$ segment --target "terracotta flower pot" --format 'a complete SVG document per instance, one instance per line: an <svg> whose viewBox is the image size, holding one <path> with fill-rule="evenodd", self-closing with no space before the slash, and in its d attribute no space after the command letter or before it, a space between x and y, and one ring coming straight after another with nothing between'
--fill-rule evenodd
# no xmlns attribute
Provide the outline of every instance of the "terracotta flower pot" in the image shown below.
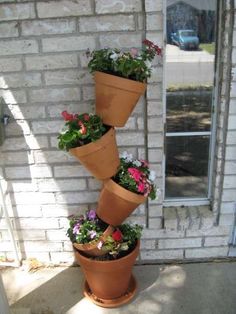
<svg viewBox="0 0 236 314"><path fill-rule="evenodd" d="M141 95L145 92L146 88L146 84L141 82L119 77L101 72L95 72L95 77L96 107L96 114L100 116L105 124L120 127L124 126L126 122L131 114Z"/></svg>
<svg viewBox="0 0 236 314"><path fill-rule="evenodd" d="M95 178L102 180L112 177L116 173L120 163L119 155L117 147L115 133L115 129L111 128L108 132L103 135L99 140L90 143L86 145L70 149L69 152L73 155L80 161L82 165L88 169Z"/></svg>
<svg viewBox="0 0 236 314"><path fill-rule="evenodd" d="M104 221L109 224L115 226L122 224L125 219L141 204L145 202L146 198L142 195L137 194L129 191L122 187L116 183L111 179L110 179L106 181L105 180L104 185L99 197L98 206L96 210L97 216Z"/></svg>
<svg viewBox="0 0 236 314"><path fill-rule="evenodd" d="M126 256L116 260L108 261L99 261L87 258L81 255L78 251L75 253L76 259L82 268L88 285L91 291L96 298L106 300L114 300L114 303L119 298L125 295L128 290L130 284L132 272L132 268L138 255L140 244L138 240L136 247L131 253Z"/></svg>
<svg viewBox="0 0 236 314"><path fill-rule="evenodd" d="M101 241L105 241L107 237L113 233L114 229L112 226L108 226L107 228L99 239L95 241L91 241L90 243L82 244L77 243L73 243L73 245L77 250L81 251L88 256L101 256L106 254L108 252L97 248L98 243Z"/></svg>

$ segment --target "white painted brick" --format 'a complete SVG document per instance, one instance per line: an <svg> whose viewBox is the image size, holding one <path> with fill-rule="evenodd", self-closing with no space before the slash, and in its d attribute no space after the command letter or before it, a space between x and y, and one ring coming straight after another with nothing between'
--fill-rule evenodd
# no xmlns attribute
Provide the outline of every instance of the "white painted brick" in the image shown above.
<svg viewBox="0 0 236 314"><path fill-rule="evenodd" d="M71 242L69 241L64 241L63 244L63 251L65 251L69 252L73 251L73 246Z"/></svg>
<svg viewBox="0 0 236 314"><path fill-rule="evenodd" d="M19 33L18 30L17 26L17 22L10 22L6 23L1 23L0 26L0 38L9 37L17 37Z"/></svg>
<svg viewBox="0 0 236 314"><path fill-rule="evenodd" d="M53 193L49 193L33 192L17 192L19 193L14 193L14 200L15 204L24 204L28 205L33 204L42 204L55 203L55 198Z"/></svg>
<svg viewBox="0 0 236 314"><path fill-rule="evenodd" d="M80 89L76 87L72 88L72 87L68 88L53 88L49 89L49 88L34 90L30 90L29 93L30 98L31 102L35 103L40 102L47 102L68 101L75 101L80 100Z"/></svg>
<svg viewBox="0 0 236 314"><path fill-rule="evenodd" d="M45 52L49 52L68 51L74 51L90 49L92 50L95 49L95 38L92 36L87 36L89 35L85 36L75 36L59 38L48 38L42 39L42 44L44 53Z"/></svg>
<svg viewBox="0 0 236 314"><path fill-rule="evenodd" d="M77 204L77 203L81 204L92 203L96 202L99 196L99 193L97 192L88 192L85 191L81 192L74 193L76 192L55 193L57 194L55 196L56 198L56 202L60 204Z"/></svg>
<svg viewBox="0 0 236 314"><path fill-rule="evenodd" d="M222 202L221 204L220 213L223 214L233 214L234 212L234 210L235 202Z"/></svg>
<svg viewBox="0 0 236 314"><path fill-rule="evenodd" d="M229 241L229 237L228 236L226 237L210 237L205 239L204 247L205 245L205 247L218 246L227 246Z"/></svg>
<svg viewBox="0 0 236 314"><path fill-rule="evenodd" d="M147 240L141 239L140 248L142 250L146 249L147 250L155 249L156 247L156 245L155 240Z"/></svg>
<svg viewBox="0 0 236 314"><path fill-rule="evenodd" d="M236 188L236 176L232 176L226 175L224 177L224 188Z"/></svg>
<svg viewBox="0 0 236 314"><path fill-rule="evenodd" d="M214 223L214 218L212 210L211 212L208 206L199 206L199 208L198 208L201 218L201 228L204 229L208 229L212 227Z"/></svg>
<svg viewBox="0 0 236 314"><path fill-rule="evenodd" d="M183 259L183 250L150 250L148 251L141 251L141 259L144 260L170 260Z"/></svg>
<svg viewBox="0 0 236 314"><path fill-rule="evenodd" d="M134 16L132 15L113 15L111 16L102 16L84 17L79 19L79 26L80 32L97 32L116 31L126 31L135 30L135 23Z"/></svg>
<svg viewBox="0 0 236 314"><path fill-rule="evenodd" d="M41 205L34 205L30 203L29 205L25 204L24 205L18 204L14 207L13 211L13 213L15 209L15 216L20 217L38 217L42 217L42 212L40 206ZM28 190L23 190L22 188L21 192L25 192ZM29 192L31 192L30 190Z"/></svg>
<svg viewBox="0 0 236 314"><path fill-rule="evenodd" d="M24 137L7 138L7 144L5 141L2 147L2 151L8 151L6 150L12 151L23 150L34 149L47 148L48 146L48 139L44 136L39 136L27 135Z"/></svg>
<svg viewBox="0 0 236 314"><path fill-rule="evenodd" d="M135 142L135 145L144 145L144 134L141 132L130 132L128 133L117 133L117 137L116 138L118 146L133 146Z"/></svg>
<svg viewBox="0 0 236 314"><path fill-rule="evenodd" d="M82 94L83 96L82 95L83 100L94 100L95 98L95 90L94 86L86 86L82 87Z"/></svg>
<svg viewBox="0 0 236 314"><path fill-rule="evenodd" d="M229 115L228 120L228 129L231 130L236 130L236 115Z"/></svg>
<svg viewBox="0 0 236 314"><path fill-rule="evenodd" d="M162 1L150 0L145 0L145 11L148 12L158 11L162 11Z"/></svg>
<svg viewBox="0 0 236 314"><path fill-rule="evenodd" d="M137 224L141 225L141 226L145 227L146 223L146 217L144 216L131 216L133 215L130 216L126 219L124 223Z"/></svg>
<svg viewBox="0 0 236 314"><path fill-rule="evenodd" d="M163 46L163 32L161 31L153 32L154 31L150 32L147 32L146 34L146 38L147 38L151 41L158 45L161 49ZM153 60L153 65L155 65L159 63L157 62L161 59L157 57Z"/></svg>
<svg viewBox="0 0 236 314"><path fill-rule="evenodd" d="M5 168L6 176L7 178L12 179L18 179L37 178L52 177L52 172L50 167L48 166L39 166L34 165L27 167L28 166L16 167L7 167Z"/></svg>
<svg viewBox="0 0 236 314"><path fill-rule="evenodd" d="M34 40L16 40L12 41L8 41L0 42L0 55L13 55L20 54L37 53L38 51L38 43Z"/></svg>
<svg viewBox="0 0 236 314"><path fill-rule="evenodd" d="M67 70L63 71L44 72L46 85L59 85L76 84L80 85L85 84L92 84L93 82L92 75L87 71L69 70Z"/></svg>
<svg viewBox="0 0 236 314"><path fill-rule="evenodd" d="M95 0L95 6L96 13L100 14L111 13L130 12L140 12L142 11L142 7L141 0L128 0L114 1L108 2L105 0Z"/></svg>
<svg viewBox="0 0 236 314"><path fill-rule="evenodd" d="M47 263L50 262L50 257L49 252L36 252L38 253L32 252L23 252L23 254L22 254L24 259L29 259L34 258L32 259L36 258L39 261L43 263Z"/></svg>
<svg viewBox="0 0 236 314"><path fill-rule="evenodd" d="M197 230L187 230L186 232L186 236L189 237L193 237L210 236L220 236L229 235L230 233L230 227L228 226L215 226L213 227L208 229L202 230L201 229Z"/></svg>
<svg viewBox="0 0 236 314"><path fill-rule="evenodd" d="M34 178L45 178L52 177L52 170L50 166L46 165L33 165L31 166L30 167L31 177Z"/></svg>
<svg viewBox="0 0 236 314"><path fill-rule="evenodd" d="M178 226L177 213L175 208L173 207L169 207L171 208L164 208L164 227L168 230L176 230Z"/></svg>
<svg viewBox="0 0 236 314"><path fill-rule="evenodd" d="M236 100L235 99L231 99L230 102L229 110L229 114L236 114Z"/></svg>
<svg viewBox="0 0 236 314"><path fill-rule="evenodd" d="M220 216L219 225L222 226L232 226L234 223L234 215L232 214L221 214Z"/></svg>
<svg viewBox="0 0 236 314"><path fill-rule="evenodd" d="M111 34L101 35L99 39L99 40L101 47L121 48L125 48L140 47L142 43L142 37L140 32L140 34L132 33L129 34L115 34L117 35Z"/></svg>
<svg viewBox="0 0 236 314"><path fill-rule="evenodd" d="M38 230L57 229L58 229L59 225L59 223L57 219L53 218L19 218L21 219L16 219L16 227L19 226L20 226L20 229L24 229L31 230L29 229ZM19 228L19 227L17 228L18 230Z"/></svg>
<svg viewBox="0 0 236 314"><path fill-rule="evenodd" d="M161 229L162 225L162 218L149 218L149 228L152 228Z"/></svg>
<svg viewBox="0 0 236 314"><path fill-rule="evenodd" d="M41 79L41 74L39 73L18 73L16 74L5 74L4 77L0 77L0 88L9 88L14 87L12 88L19 87L25 87L40 86L42 82Z"/></svg>
<svg viewBox="0 0 236 314"><path fill-rule="evenodd" d="M50 230L46 231L46 234L47 240L51 241L55 241L68 240L68 238L66 234L66 230L64 229L60 230Z"/></svg>
<svg viewBox="0 0 236 314"><path fill-rule="evenodd" d="M73 264L74 262L74 258L75 260L74 253L72 252L50 252L51 260L52 258L53 263L57 263L62 264L60 263Z"/></svg>
<svg viewBox="0 0 236 314"><path fill-rule="evenodd" d="M177 207L178 224L178 228L181 230L185 230L189 228L190 222L189 214L187 208Z"/></svg>
<svg viewBox="0 0 236 314"><path fill-rule="evenodd" d="M34 18L35 16L34 7L33 3L23 3L19 4L5 4L0 6L0 19L1 21L8 20L19 20L23 19Z"/></svg>
<svg viewBox="0 0 236 314"><path fill-rule="evenodd" d="M66 179L62 180L46 179L45 179L38 181L39 191L44 192L64 191L76 191L85 190L87 186L86 181L85 179Z"/></svg>
<svg viewBox="0 0 236 314"><path fill-rule="evenodd" d="M17 58L1 58L0 61L0 72L20 71L22 68L22 64L21 59L16 57Z"/></svg>
<svg viewBox="0 0 236 314"><path fill-rule="evenodd" d="M102 187L102 182L96 179L92 178L88 178L88 184L89 190L100 190Z"/></svg>
<svg viewBox="0 0 236 314"><path fill-rule="evenodd" d="M200 226L200 214L197 207L196 206L192 206L188 208L189 215L190 221L189 229L190 228L192 230L198 230Z"/></svg>
<svg viewBox="0 0 236 314"><path fill-rule="evenodd" d="M61 115L62 111L67 110L68 112L75 113L93 112L92 107L91 105L87 103L79 102L79 105L77 102L73 104L63 104L49 105L47 108L47 109L49 116L55 118L55 117L59 118L63 118L62 117Z"/></svg>
<svg viewBox="0 0 236 314"><path fill-rule="evenodd" d="M4 97L3 98L6 104L13 104L26 103L27 99L26 100L26 95L25 91L21 90L16 90L13 92L9 90L0 90L0 97Z"/></svg>
<svg viewBox="0 0 236 314"><path fill-rule="evenodd" d="M71 0L64 0L60 1L60 5L58 5L58 1L41 2L37 2L37 8L38 14L40 18L57 17L76 16L87 15L92 14L92 9L90 1L84 0L75 1Z"/></svg>
<svg viewBox="0 0 236 314"><path fill-rule="evenodd" d="M236 145L236 141L235 139L236 135L236 131L228 131L227 133L227 137L226 141L227 145Z"/></svg>
<svg viewBox="0 0 236 314"><path fill-rule="evenodd" d="M148 83L161 83L163 80L163 69L160 67L152 67L152 73L150 78L148 78ZM156 62L156 57L153 61L153 66Z"/></svg>
<svg viewBox="0 0 236 314"><path fill-rule="evenodd" d="M57 163L74 161L74 158L67 152L62 151L58 150L54 151L40 151L38 150L33 152L34 158L35 163L39 164L44 163Z"/></svg>
<svg viewBox="0 0 236 314"><path fill-rule="evenodd" d="M162 103L161 103L157 101L148 101L148 114L149 116L158 115L162 115L163 111L163 107Z"/></svg>
<svg viewBox="0 0 236 314"><path fill-rule="evenodd" d="M147 97L149 100L158 99L158 100L161 99L162 95L162 91L161 84L154 85L150 85L150 83L147 87Z"/></svg>
<svg viewBox="0 0 236 314"><path fill-rule="evenodd" d="M226 201L231 202L236 201L236 189L224 189L223 192L222 197L222 201Z"/></svg>
<svg viewBox="0 0 236 314"><path fill-rule="evenodd" d="M41 70L56 69L61 68L59 69L66 68L73 68L78 66L78 62L77 57L75 54L67 54L63 55L58 55L38 56L26 56L25 63L26 61L26 66L27 70Z"/></svg>
<svg viewBox="0 0 236 314"><path fill-rule="evenodd" d="M161 249L174 249L176 248L201 247L201 243L202 239L200 238L186 238L184 239L164 239L158 240L158 248Z"/></svg>
<svg viewBox="0 0 236 314"><path fill-rule="evenodd" d="M16 165L20 164L33 163L33 159L29 156L28 152L15 152L9 153L11 152L5 153L1 153L0 151L0 165Z"/></svg>
<svg viewBox="0 0 236 314"><path fill-rule="evenodd" d="M157 30L162 30L163 28L163 22L162 15L160 14L147 14L146 18L147 22L147 29L148 31L152 30L156 31Z"/></svg>
<svg viewBox="0 0 236 314"><path fill-rule="evenodd" d="M232 146L230 147L226 147L226 155L225 157L227 161L230 160L234 160L236 155L236 146ZM236 138L236 133L235 136Z"/></svg>
<svg viewBox="0 0 236 314"><path fill-rule="evenodd" d="M47 34L48 35L55 34L59 34L70 33L75 32L76 28L76 24L75 20L71 19L70 20L66 19L59 19L55 20L43 20L25 21L21 23L22 33L22 35L27 36L34 36Z"/></svg>
<svg viewBox="0 0 236 314"><path fill-rule="evenodd" d="M183 238L184 236L184 231L169 230L163 229L159 230L151 229L144 229L142 233L143 237L143 238L147 239L172 238Z"/></svg>
<svg viewBox="0 0 236 314"><path fill-rule="evenodd" d="M63 217L67 217L73 214L78 215L84 214L88 207L87 205L79 206L81 205L74 205L72 206L60 204L53 205L49 205L45 204L47 205L41 205L42 209L42 213L44 217ZM69 219L65 218L64 223L61 223L62 222L60 218L60 226L60 227L67 228L68 228L69 225L68 220Z"/></svg>
<svg viewBox="0 0 236 314"><path fill-rule="evenodd" d="M5 130L6 134L7 137L22 136L22 134L27 136L30 135L31 132L30 127L27 121L25 120L17 120L13 121L10 121L10 122Z"/></svg>
<svg viewBox="0 0 236 314"><path fill-rule="evenodd" d="M1 241L0 244L0 252L4 251L8 251L12 250L12 246L10 241Z"/></svg>
<svg viewBox="0 0 236 314"><path fill-rule="evenodd" d="M233 175L231 174L236 174L236 161L229 161L231 162L226 162L225 165L225 172L226 176L228 174Z"/></svg>
<svg viewBox="0 0 236 314"><path fill-rule="evenodd" d="M163 119L159 117L150 117L152 118L148 118L148 131L153 132L158 132L163 130Z"/></svg>
<svg viewBox="0 0 236 314"><path fill-rule="evenodd" d="M16 231L14 231L14 236L15 240L46 240L46 236L45 231L39 230L20 230L20 232ZM3 237L5 240L9 240L9 233L8 231L4 231L3 233Z"/></svg>
<svg viewBox="0 0 236 314"><path fill-rule="evenodd" d="M48 252L55 251L53 252L62 251L62 243L60 242L39 241L35 242L36 241L24 241L24 251L27 252Z"/></svg>
<svg viewBox="0 0 236 314"><path fill-rule="evenodd" d="M130 116L127 121L124 127L120 128L118 127L116 128L117 132L119 130L127 131L125 130L132 130L136 129L136 118L131 116Z"/></svg>
<svg viewBox="0 0 236 314"><path fill-rule="evenodd" d="M33 191L37 191L38 189L38 187L36 181L32 180L19 180L21 181L15 180L17 181L8 181L8 191L15 192L28 191L32 192Z"/></svg>
<svg viewBox="0 0 236 314"><path fill-rule="evenodd" d="M155 163L160 162L162 162L163 158L163 151L160 149L150 149L148 150L149 162Z"/></svg>
<svg viewBox="0 0 236 314"><path fill-rule="evenodd" d="M146 99L144 97L144 95L140 97L134 109L133 114L137 114L142 115L144 114L144 109L146 106Z"/></svg>
<svg viewBox="0 0 236 314"><path fill-rule="evenodd" d="M148 136L148 147L151 148L162 148L163 146L163 137L162 133L149 133Z"/></svg>
<svg viewBox="0 0 236 314"><path fill-rule="evenodd" d="M226 247L220 247L218 248L210 248L192 249L186 249L185 252L185 257L188 258L205 258L222 257L226 257L228 252L228 248Z"/></svg>
<svg viewBox="0 0 236 314"><path fill-rule="evenodd" d="M57 135L62 128L64 124L64 121L35 121L33 122L32 123L32 129L34 134L46 134L57 133Z"/></svg>
<svg viewBox="0 0 236 314"><path fill-rule="evenodd" d="M8 108L11 114L16 120L25 119L37 119L44 118L46 117L45 108L44 106L37 107L37 111L35 107L35 106L24 106L19 107L18 105L8 105Z"/></svg>
<svg viewBox="0 0 236 314"><path fill-rule="evenodd" d="M54 169L54 173L56 178L61 178L66 177L64 178L71 177L86 177L91 176L90 173L82 166L76 165L74 166L55 166Z"/></svg>
<svg viewBox="0 0 236 314"><path fill-rule="evenodd" d="M150 205L149 208L149 217L162 217L163 215L163 210L162 205Z"/></svg>

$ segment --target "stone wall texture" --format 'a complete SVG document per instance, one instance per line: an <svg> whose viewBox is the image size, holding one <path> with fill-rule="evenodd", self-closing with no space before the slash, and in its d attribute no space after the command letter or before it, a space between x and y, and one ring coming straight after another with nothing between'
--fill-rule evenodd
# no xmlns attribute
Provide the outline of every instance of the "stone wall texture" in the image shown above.
<svg viewBox="0 0 236 314"><path fill-rule="evenodd" d="M4 112L11 116L10 122L6 127L6 140L0 148L0 177L10 218L18 248L24 258L34 257L42 261L57 263L72 263L74 259L72 247L66 235L68 224L67 218L70 214L83 212L88 208L95 208L101 185L70 154L57 150L57 135L63 124L60 114L64 109L73 112L94 112L94 85L92 76L87 69L86 50L109 46L124 48L141 47L143 38L149 38L164 47L164 32L165 10L162 1L150 0L88 0L28 1L0 0L0 94L5 100ZM126 150L138 157L149 159L152 168L158 172L157 184L160 188L159 200L140 206L128 220L143 224L144 228L141 246L140 262L227 257L229 249L228 244L233 225L236 188L236 52L235 44L236 28L233 34L234 41L227 42L232 27L230 1L226 2L222 9L226 24L221 44L224 54L220 63L224 67L222 71L222 84L219 97L221 101L218 110L217 134L213 210L203 206L163 208L164 139L165 103L164 99L163 66L155 62L152 77L149 81L146 95L141 98L134 112L124 128L117 130L117 140L120 151ZM13 256L13 248L10 240L5 217L0 213L0 258L10 260ZM231 49L232 43L232 84L230 88L227 69L231 70Z"/></svg>

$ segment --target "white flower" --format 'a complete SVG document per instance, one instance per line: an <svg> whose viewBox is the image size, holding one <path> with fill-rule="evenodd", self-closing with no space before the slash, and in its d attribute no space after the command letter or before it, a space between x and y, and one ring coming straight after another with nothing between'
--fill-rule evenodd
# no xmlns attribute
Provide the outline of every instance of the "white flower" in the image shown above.
<svg viewBox="0 0 236 314"><path fill-rule="evenodd" d="M156 172L152 170L150 170L149 179L149 180L153 182L156 178Z"/></svg>
<svg viewBox="0 0 236 314"><path fill-rule="evenodd" d="M112 55L110 55L110 58L114 61L116 61L118 59L119 55L116 53L114 51Z"/></svg>
<svg viewBox="0 0 236 314"><path fill-rule="evenodd" d="M134 160L133 163L135 166L139 167L143 164L138 160Z"/></svg>
<svg viewBox="0 0 236 314"><path fill-rule="evenodd" d="M151 68L151 64L152 65L150 61L148 60L146 60L145 63L148 68Z"/></svg>
<svg viewBox="0 0 236 314"><path fill-rule="evenodd" d="M124 152L120 154L120 158L124 159L125 162L130 162L134 159L133 158L132 154L128 154L127 150L126 152L125 150Z"/></svg>
<svg viewBox="0 0 236 314"><path fill-rule="evenodd" d="M97 247L100 251L102 249L103 243L101 240L97 245Z"/></svg>

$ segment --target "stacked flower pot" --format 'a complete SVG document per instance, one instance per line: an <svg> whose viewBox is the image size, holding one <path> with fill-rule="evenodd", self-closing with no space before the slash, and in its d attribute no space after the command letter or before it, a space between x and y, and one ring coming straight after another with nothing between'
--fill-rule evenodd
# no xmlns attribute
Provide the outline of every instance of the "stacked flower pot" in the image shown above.
<svg viewBox="0 0 236 314"><path fill-rule="evenodd" d="M137 287L136 281L132 273L132 269L139 252L141 231L140 226L133 228L124 224L124 222L140 204L144 203L148 196L155 199L155 187L146 160L135 160L132 164L129 154L120 158L117 146L115 127L124 127L141 95L146 91L146 79L152 74L146 63L154 58L155 54L160 54L160 48L146 39L146 47L140 56L136 50L123 54L115 50L103 49L97 53L90 63L92 72L94 72L96 101L96 115L79 114L73 115L64 111L62 114L68 127L67 132L62 133L59 137L59 148L65 149L77 158L80 162L94 177L103 182L96 210L88 212L86 218L72 218L67 233L73 243L76 260L83 270L85 277L84 294L94 303L103 307L117 307L130 301L135 294ZM87 243L81 237L81 226L84 222L92 225L95 221L106 226L99 237ZM122 75L114 75L93 69L98 67L100 62L104 67L104 57L106 61L106 68L115 66L113 70L126 72L132 68L131 79L122 77ZM104 259L105 253L119 258L109 259ZM88 230L91 240L95 234L95 230ZM124 180L118 175L124 172L126 176ZM130 186L126 184L130 177L133 181ZM87 135L90 131L90 141L86 142ZM127 252L122 255L122 250ZM126 241L122 242L122 236Z"/></svg>

